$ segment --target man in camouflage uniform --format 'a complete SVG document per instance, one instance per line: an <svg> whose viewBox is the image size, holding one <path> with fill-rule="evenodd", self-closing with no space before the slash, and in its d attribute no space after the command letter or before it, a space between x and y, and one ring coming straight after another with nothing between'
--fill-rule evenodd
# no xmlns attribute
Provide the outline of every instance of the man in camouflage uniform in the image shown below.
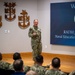
<svg viewBox="0 0 75 75"><path fill-rule="evenodd" d="M13 54L13 60L15 61L21 59L22 59L20 53L16 52ZM25 65L24 64L23 69L25 73L30 70L30 67ZM9 69L14 70L13 65L12 63L9 67Z"/></svg>
<svg viewBox="0 0 75 75"><path fill-rule="evenodd" d="M52 59L52 69L46 71L45 75L68 75L64 73L65 72L60 71L59 66L60 68L60 59L57 57L56 57Z"/></svg>
<svg viewBox="0 0 75 75"><path fill-rule="evenodd" d="M35 64L29 69L34 71L39 75L45 75L46 69L42 66L43 62L43 56L41 55L39 55L35 57L36 60Z"/></svg>
<svg viewBox="0 0 75 75"><path fill-rule="evenodd" d="M2 54L0 52L0 68L3 69L9 69L9 67L10 63L3 61L2 60Z"/></svg>
<svg viewBox="0 0 75 75"><path fill-rule="evenodd" d="M36 56L41 54L42 50L41 35L41 31L38 27L38 20L36 19L33 21L34 23L33 27L29 29L29 33L28 34L30 38L31 36L31 45L33 50L32 54L33 52L33 59L35 62L35 58Z"/></svg>
<svg viewBox="0 0 75 75"><path fill-rule="evenodd" d="M75 70L73 71L68 75L75 75Z"/></svg>
<svg viewBox="0 0 75 75"><path fill-rule="evenodd" d="M23 60L19 59L17 61L16 59L13 63L13 67L15 71L15 72L10 75L25 75L25 73L23 71Z"/></svg>

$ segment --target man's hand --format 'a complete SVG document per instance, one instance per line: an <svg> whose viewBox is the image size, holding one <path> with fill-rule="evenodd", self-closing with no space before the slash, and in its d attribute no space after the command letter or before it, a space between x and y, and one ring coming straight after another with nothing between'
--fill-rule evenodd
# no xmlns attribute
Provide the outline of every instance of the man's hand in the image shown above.
<svg viewBox="0 0 75 75"><path fill-rule="evenodd" d="M33 35L34 36L38 35L34 32Z"/></svg>

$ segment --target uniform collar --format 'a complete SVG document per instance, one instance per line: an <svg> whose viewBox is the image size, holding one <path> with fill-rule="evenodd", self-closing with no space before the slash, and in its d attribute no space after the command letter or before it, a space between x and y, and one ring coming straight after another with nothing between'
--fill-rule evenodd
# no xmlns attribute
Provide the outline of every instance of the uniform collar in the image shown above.
<svg viewBox="0 0 75 75"><path fill-rule="evenodd" d="M35 27L33 28L37 30L38 28L38 26L32 26Z"/></svg>

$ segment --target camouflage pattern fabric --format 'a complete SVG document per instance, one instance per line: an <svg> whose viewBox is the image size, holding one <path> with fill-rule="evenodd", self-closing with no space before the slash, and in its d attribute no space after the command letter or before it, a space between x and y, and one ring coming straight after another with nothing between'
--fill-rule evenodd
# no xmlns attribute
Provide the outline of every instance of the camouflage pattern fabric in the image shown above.
<svg viewBox="0 0 75 75"><path fill-rule="evenodd" d="M24 73L27 73L30 69L30 67L29 66L25 66L24 64L23 70L24 68Z"/></svg>
<svg viewBox="0 0 75 75"><path fill-rule="evenodd" d="M10 70L14 70L13 65L14 64L10 64L9 67Z"/></svg>
<svg viewBox="0 0 75 75"><path fill-rule="evenodd" d="M50 69L52 70L47 70L45 74L46 75L67 75L67 74L61 71L57 70Z"/></svg>
<svg viewBox="0 0 75 75"><path fill-rule="evenodd" d="M38 75L45 75L46 69L44 67L40 66L37 64L33 66L29 69L32 70L38 73Z"/></svg>
<svg viewBox="0 0 75 75"><path fill-rule="evenodd" d="M25 64L23 68L24 72L25 73L30 70L30 67L29 66L25 66ZM12 63L10 66L9 64L9 69L12 70L14 70L13 65Z"/></svg>
<svg viewBox="0 0 75 75"><path fill-rule="evenodd" d="M29 29L29 33L28 34L30 38L31 36L31 44L33 51L32 50L33 55L33 59L34 61L36 56L41 54L42 50L41 35L41 31L38 27L34 27L33 25L33 27ZM36 36L33 36L33 33L36 33Z"/></svg>
<svg viewBox="0 0 75 75"><path fill-rule="evenodd" d="M0 68L5 69L9 69L9 65L11 64L1 60L0 63Z"/></svg>
<svg viewBox="0 0 75 75"><path fill-rule="evenodd" d="M75 70L70 73L68 74L71 75L75 75Z"/></svg>

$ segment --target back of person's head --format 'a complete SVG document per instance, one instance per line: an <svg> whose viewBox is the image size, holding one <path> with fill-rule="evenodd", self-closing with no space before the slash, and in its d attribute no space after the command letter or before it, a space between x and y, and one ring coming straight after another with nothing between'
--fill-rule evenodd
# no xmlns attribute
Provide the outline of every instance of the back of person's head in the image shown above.
<svg viewBox="0 0 75 75"><path fill-rule="evenodd" d="M55 68L59 68L60 66L60 59L57 57L56 57L52 59L52 66Z"/></svg>
<svg viewBox="0 0 75 75"><path fill-rule="evenodd" d="M26 75L39 75L34 71L31 70L27 72Z"/></svg>
<svg viewBox="0 0 75 75"><path fill-rule="evenodd" d="M20 53L16 52L13 54L13 60L21 59L21 57Z"/></svg>
<svg viewBox="0 0 75 75"><path fill-rule="evenodd" d="M42 64L43 62L43 56L41 55L39 55L35 57L37 63L38 63Z"/></svg>
<svg viewBox="0 0 75 75"><path fill-rule="evenodd" d="M36 21L38 21L38 19L34 19L34 23Z"/></svg>
<svg viewBox="0 0 75 75"><path fill-rule="evenodd" d="M13 66L16 72L17 71L23 71L23 61L21 59L17 59L19 60L15 60L13 63Z"/></svg>
<svg viewBox="0 0 75 75"><path fill-rule="evenodd" d="M2 60L2 54L0 52L0 60Z"/></svg>

